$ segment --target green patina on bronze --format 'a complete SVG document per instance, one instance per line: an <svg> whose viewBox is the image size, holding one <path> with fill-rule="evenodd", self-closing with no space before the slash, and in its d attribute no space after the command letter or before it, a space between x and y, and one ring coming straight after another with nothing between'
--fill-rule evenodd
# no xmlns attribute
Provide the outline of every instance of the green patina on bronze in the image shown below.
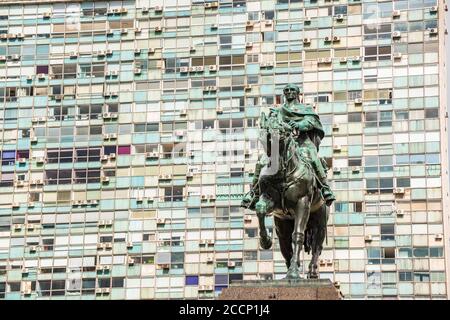
<svg viewBox="0 0 450 320"><path fill-rule="evenodd" d="M287 278L299 278L299 252L304 244L306 252L312 251L313 255L308 276L312 278L317 278L317 260L322 248L322 244L326 234L326 223L329 212L328 206L336 199L327 182L327 166L325 160L320 158L318 154L320 143L325 134L319 117L312 107L299 103L299 87L290 83L283 90L285 101L281 107L271 108L268 114L262 113L260 121L260 138L266 152L258 158L251 190L243 199L242 206L257 212L260 228L260 244L265 249L271 248L272 242L265 227L264 218L269 213L274 213L276 229L280 242L280 247L289 269Z"/></svg>

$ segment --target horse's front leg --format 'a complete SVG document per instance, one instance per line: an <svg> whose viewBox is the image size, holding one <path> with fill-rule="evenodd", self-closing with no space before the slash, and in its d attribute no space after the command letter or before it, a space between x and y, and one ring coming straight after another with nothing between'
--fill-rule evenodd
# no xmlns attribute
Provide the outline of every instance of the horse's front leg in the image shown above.
<svg viewBox="0 0 450 320"><path fill-rule="evenodd" d="M300 260L300 254L304 241L304 236L306 227L308 222L310 212L310 200L309 196L305 196L298 201L295 210L295 215L294 230L292 235L293 251L293 257L292 255L290 266L287 273L287 279L296 279L300 278L299 264Z"/></svg>
<svg viewBox="0 0 450 320"><path fill-rule="evenodd" d="M271 248L272 244L272 240L267 231L265 224L265 218L267 214L273 207L273 202L264 195L266 194L262 194L259 199L255 206L256 212L258 218L259 226L260 244L262 248L266 250Z"/></svg>

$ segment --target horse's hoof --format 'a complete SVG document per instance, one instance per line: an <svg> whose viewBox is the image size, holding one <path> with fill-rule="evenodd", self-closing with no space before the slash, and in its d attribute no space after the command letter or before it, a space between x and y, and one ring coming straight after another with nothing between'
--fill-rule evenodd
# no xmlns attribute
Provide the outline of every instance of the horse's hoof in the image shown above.
<svg viewBox="0 0 450 320"><path fill-rule="evenodd" d="M272 246L272 239L269 237L261 237L260 240L260 245L262 249L267 250L271 248Z"/></svg>
<svg viewBox="0 0 450 320"><path fill-rule="evenodd" d="M307 278L310 279L318 279L318 274L316 273L310 273L312 272L308 273Z"/></svg>
<svg viewBox="0 0 450 320"><path fill-rule="evenodd" d="M292 269L290 268L287 273L286 278L287 279L300 279L300 273L298 269L296 268L292 268Z"/></svg>

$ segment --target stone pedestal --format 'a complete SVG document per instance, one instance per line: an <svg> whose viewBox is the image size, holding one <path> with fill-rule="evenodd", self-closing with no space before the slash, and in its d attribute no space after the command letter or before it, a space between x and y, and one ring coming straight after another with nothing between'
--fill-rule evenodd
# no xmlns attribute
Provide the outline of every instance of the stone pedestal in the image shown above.
<svg viewBox="0 0 450 320"><path fill-rule="evenodd" d="M343 298L342 294L333 284L329 279L308 279L288 280L284 279L282 280L252 280L231 282L230 287L223 289L218 299L221 300L339 300Z"/></svg>

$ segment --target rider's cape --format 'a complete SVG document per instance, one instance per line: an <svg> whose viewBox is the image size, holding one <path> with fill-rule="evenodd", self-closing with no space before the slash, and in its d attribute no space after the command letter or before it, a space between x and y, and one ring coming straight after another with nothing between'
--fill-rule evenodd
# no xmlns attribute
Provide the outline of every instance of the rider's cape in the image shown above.
<svg viewBox="0 0 450 320"><path fill-rule="evenodd" d="M274 112L276 113L280 112L284 121L286 122L293 121L298 122L303 121L307 121L314 127L314 131L318 134L321 140L324 138L325 134L321 123L319 117L312 108L311 106L307 106L303 104L297 104L292 108L287 107L285 104L278 108L271 108L270 113Z"/></svg>

